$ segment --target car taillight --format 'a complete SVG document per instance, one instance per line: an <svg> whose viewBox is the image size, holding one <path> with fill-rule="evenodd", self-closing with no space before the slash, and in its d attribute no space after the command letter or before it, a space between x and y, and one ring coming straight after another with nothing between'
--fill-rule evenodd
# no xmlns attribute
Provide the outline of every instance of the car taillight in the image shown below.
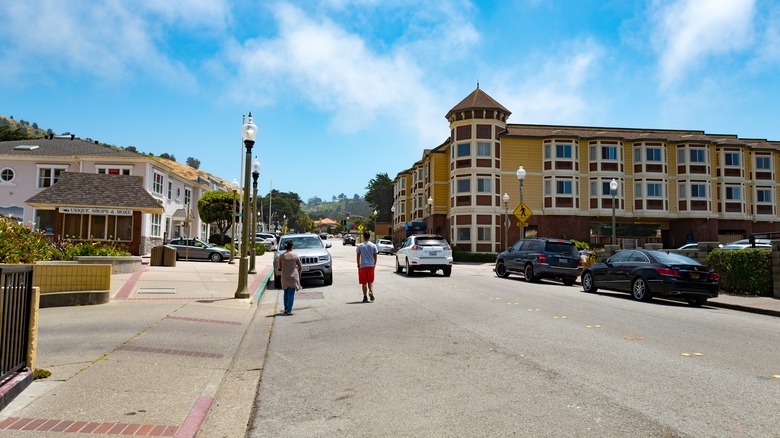
<svg viewBox="0 0 780 438"><path fill-rule="evenodd" d="M417 250L419 249L418 245L413 245L412 250Z"/></svg>
<svg viewBox="0 0 780 438"><path fill-rule="evenodd" d="M717 273L713 272L712 271L709 275L709 280L713 281L717 281L719 280L719 276Z"/></svg>
<svg viewBox="0 0 780 438"><path fill-rule="evenodd" d="M446 249L449 250L451 250L451 246L448 244Z"/></svg>
<svg viewBox="0 0 780 438"><path fill-rule="evenodd" d="M547 263L547 260L546 255L542 254L539 254L537 257L537 261L540 263Z"/></svg>
<svg viewBox="0 0 780 438"><path fill-rule="evenodd" d="M659 274L663 276L679 277L680 275L679 271L668 268L655 268L655 271Z"/></svg>
<svg viewBox="0 0 780 438"><path fill-rule="evenodd" d="M578 257L578 266L581 267L583 266L583 263L582 258Z"/></svg>

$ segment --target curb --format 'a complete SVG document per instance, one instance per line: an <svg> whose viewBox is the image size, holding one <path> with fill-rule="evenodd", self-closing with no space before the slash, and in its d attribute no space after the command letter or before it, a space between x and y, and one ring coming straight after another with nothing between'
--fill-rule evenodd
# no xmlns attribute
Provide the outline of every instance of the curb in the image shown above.
<svg viewBox="0 0 780 438"><path fill-rule="evenodd" d="M753 313L760 314L777 317L780 317L780 311L747 306L745 306L727 303L708 301L705 306L724 308L740 311Z"/></svg>

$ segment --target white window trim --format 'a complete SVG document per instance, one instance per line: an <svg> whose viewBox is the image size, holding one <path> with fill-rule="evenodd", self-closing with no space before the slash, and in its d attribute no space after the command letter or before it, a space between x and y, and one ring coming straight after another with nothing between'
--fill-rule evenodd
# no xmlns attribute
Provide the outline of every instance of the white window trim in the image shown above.
<svg viewBox="0 0 780 438"><path fill-rule="evenodd" d="M7 180L0 178L0 185L16 186L16 184L14 181L17 175L17 173L13 168L9 167L4 167L0 168L0 176L4 171L9 170L13 173L11 179Z"/></svg>
<svg viewBox="0 0 780 438"><path fill-rule="evenodd" d="M95 165L95 172L97 173L101 170L105 170L107 174L110 169L128 170L130 175L132 174L133 165Z"/></svg>
<svg viewBox="0 0 780 438"><path fill-rule="evenodd" d="M161 198L164 194L165 184L165 175L162 173L153 170L152 181L152 185L151 189L152 193L160 196ZM157 189L157 178L158 174L161 177L160 181L159 192Z"/></svg>
<svg viewBox="0 0 780 438"><path fill-rule="evenodd" d="M66 165L58 164L36 164L36 188L47 188L40 185L40 171L44 169L48 169L53 170L58 169L62 171L66 171L69 169L69 165L65 164Z"/></svg>

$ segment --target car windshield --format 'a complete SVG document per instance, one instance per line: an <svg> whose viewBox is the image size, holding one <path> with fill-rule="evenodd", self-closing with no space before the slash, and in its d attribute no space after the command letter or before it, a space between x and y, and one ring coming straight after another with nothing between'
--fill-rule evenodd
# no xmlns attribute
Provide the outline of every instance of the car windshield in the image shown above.
<svg viewBox="0 0 780 438"><path fill-rule="evenodd" d="M430 238L423 238L421 239L417 239L415 242L416 245L421 246L446 246L448 245L446 241L447 240L442 239Z"/></svg>
<svg viewBox="0 0 780 438"><path fill-rule="evenodd" d="M655 252L651 254L660 262L669 265L701 265L700 263L688 257L673 253L659 252Z"/></svg>
<svg viewBox="0 0 780 438"><path fill-rule="evenodd" d="M306 249L323 248L323 244L321 239L317 236L304 236L300 237L295 237L287 238L283 239L280 243L280 247L284 247L285 242L289 240L293 242L294 249Z"/></svg>

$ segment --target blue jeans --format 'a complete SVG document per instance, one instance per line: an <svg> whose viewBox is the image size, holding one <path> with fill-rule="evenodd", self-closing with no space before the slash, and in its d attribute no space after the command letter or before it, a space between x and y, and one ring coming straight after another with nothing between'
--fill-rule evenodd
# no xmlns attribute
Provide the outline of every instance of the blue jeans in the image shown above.
<svg viewBox="0 0 780 438"><path fill-rule="evenodd" d="M292 310L294 300L295 288L287 288L285 289L284 290L284 296L283 300L284 304L284 308L286 312L291 312Z"/></svg>

